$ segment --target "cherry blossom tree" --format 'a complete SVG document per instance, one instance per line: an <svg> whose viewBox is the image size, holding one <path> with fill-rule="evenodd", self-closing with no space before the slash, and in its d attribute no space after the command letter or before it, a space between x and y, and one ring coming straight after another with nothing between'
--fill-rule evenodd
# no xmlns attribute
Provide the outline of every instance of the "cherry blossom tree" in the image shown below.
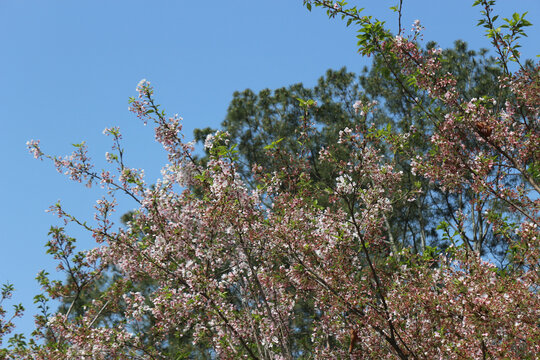
<svg viewBox="0 0 540 360"><path fill-rule="evenodd" d="M88 156L85 143L77 144L72 155L63 158L44 154L36 140L27 144L36 158L51 160L57 169L75 181L104 188L104 197L96 202L96 227L70 215L59 203L50 208L66 223L75 223L89 230L98 245L92 250L77 253L74 240L61 227L51 228L48 250L71 279L68 283L50 280L45 272L38 277L45 293L35 298L46 310L36 319L37 327L32 339L14 338L5 357L51 359L80 358L111 359L150 359L181 358L163 349L168 340L189 335L208 358L292 359L297 358L421 359L499 358L532 359L540 352L539 243L539 66L522 64L515 44L529 23L517 13L498 32L492 12L493 0L479 0L474 3L483 7L483 23L505 70L498 84L511 94L503 105L488 96L471 100L457 90L455 77L442 71L439 51L422 52L417 42L422 26L415 21L412 36L394 35L379 22L342 2L304 0L307 9L317 6L359 27L359 47L364 55L377 54L400 65L393 76L406 92L410 84L425 92L427 99L407 98L435 127L430 154L420 153L412 144L414 129L405 133L379 128L371 122L375 104L358 102L353 107L362 116L358 123L341 131L338 141L313 155L307 145L313 130L308 115L318 107L313 100L300 100L304 113L299 131L299 151L285 152L278 140L265 150L274 163L271 171L255 164L251 173L257 184L255 188L243 182L239 172L237 151L225 132L212 133L204 144L211 157L204 166L194 160L194 144L184 141L180 116L168 116L155 101L153 86L144 79L137 87L138 97L131 99L131 110L145 123L155 124L155 137L168 154L168 164L162 169L162 179L152 186L146 184L143 171L124 164L120 129L109 128L103 132L113 140L113 151L106 158L116 170L96 170ZM414 172L454 193L469 191L476 195L455 214L455 224L441 224L440 230L453 245L446 250L427 248L421 252L392 247L387 238L388 215L399 201L414 201L420 189L401 189L395 156L382 149L388 146L395 152L409 156ZM48 313L46 302L82 293L112 266L124 275L116 279L76 317L71 311ZM473 229L488 225L474 223L480 210L496 235L508 245L509 262L497 267L469 241ZM304 300L313 304L309 351L293 347L295 306ZM127 228L116 228L110 218L117 206L117 196L128 196L140 204ZM311 179L312 156L335 173L335 182L323 186ZM105 311L122 311L125 317L104 325L98 321ZM135 292L133 284L150 278L154 286L146 293ZM444 113L424 104L423 100L446 105ZM513 216L504 216L500 204L511 210ZM348 155L346 161L336 154L344 149ZM316 199L329 199L323 208Z"/></svg>

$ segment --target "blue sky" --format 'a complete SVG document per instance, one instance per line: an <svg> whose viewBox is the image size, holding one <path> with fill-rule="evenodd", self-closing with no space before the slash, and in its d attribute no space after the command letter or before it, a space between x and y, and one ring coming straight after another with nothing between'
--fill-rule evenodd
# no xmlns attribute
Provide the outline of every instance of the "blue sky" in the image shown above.
<svg viewBox="0 0 540 360"><path fill-rule="evenodd" d="M55 217L43 211L60 199L68 211L82 219L92 220L93 206L102 193L70 181L56 172L50 163L34 160L24 147L27 140L40 139L44 152L60 155L69 154L73 143L86 141L99 169L105 166L104 155L110 148L109 138L102 135L104 127L119 126L124 134L127 165L146 169L147 182L154 182L166 160L160 146L154 142L152 129L144 126L128 109L128 98L135 95L135 85L144 77L155 86L157 99L169 113L178 113L183 117L186 137L190 140L195 127L217 126L223 119L234 91L250 88L257 91L266 88L275 88L301 82L310 87L329 68L339 69L344 66L357 73L371 61L357 55L354 29L345 27L340 20L329 20L319 8L309 12L302 6L302 0L122 1L0 0L0 79L1 161L3 169L0 187L4 204L0 209L0 283L11 282L16 286L15 301L23 303L28 309L27 316L18 322L21 332L32 329L34 309L31 298L41 290L34 279L41 268L55 274L55 262L44 253L50 225L60 225ZM471 7L472 1L405 0L403 24L407 29L416 18L426 27L425 40L437 40L442 47L450 47L455 39L463 39L474 49L489 46L482 29L476 27L480 9ZM533 57L539 53L540 2L536 0L500 0L496 10L506 17L516 12L529 11L528 19L534 24L523 44L524 57ZM398 1L350 1L366 9L365 14L385 19L395 32L398 21L388 9ZM83 249L93 246L89 235L77 228L69 228L71 235L78 238ZM118 216L136 206L125 198L120 204Z"/></svg>

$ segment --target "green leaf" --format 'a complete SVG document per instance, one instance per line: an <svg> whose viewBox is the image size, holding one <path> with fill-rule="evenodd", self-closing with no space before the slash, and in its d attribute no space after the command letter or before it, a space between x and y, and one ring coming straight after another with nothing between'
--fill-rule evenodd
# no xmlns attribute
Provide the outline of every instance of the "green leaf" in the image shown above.
<svg viewBox="0 0 540 360"><path fill-rule="evenodd" d="M277 140L272 142L271 144L265 146L264 149L267 150L273 149L275 148L277 144L278 144L285 138L281 138Z"/></svg>

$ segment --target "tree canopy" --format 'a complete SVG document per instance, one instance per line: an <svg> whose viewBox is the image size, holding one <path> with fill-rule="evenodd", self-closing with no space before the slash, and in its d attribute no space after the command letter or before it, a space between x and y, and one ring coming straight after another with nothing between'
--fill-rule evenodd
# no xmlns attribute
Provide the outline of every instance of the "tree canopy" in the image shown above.
<svg viewBox="0 0 540 360"><path fill-rule="evenodd" d="M113 139L113 151L107 158L116 171L94 169L84 143L76 145L72 155L60 157L44 154L38 140L27 143L35 158L50 159L56 168L75 181L103 187L105 196L97 202L96 227L72 216L58 203L51 208L63 219L88 229L98 244L93 250L76 252L75 241L61 227L51 228L48 251L70 278L67 282L50 280L44 271L37 277L45 292L35 298L43 310L31 339L15 334L0 353L3 358L63 359L67 358L130 359L232 358L267 359L357 358L362 359L479 358L533 359L540 351L539 243L540 141L539 63L521 62L517 42L530 23L517 13L498 26L493 11L494 0L476 0L484 17L481 23L492 42L497 59L468 50L464 42L444 51L431 44L421 48L418 41L423 27L415 21L412 35L393 34L380 22L341 1L303 0L308 10L318 7L358 28L359 52L374 56L373 66L358 76L345 70L329 71L312 90L297 84L285 89L236 92L221 130L196 130L196 138L204 142L206 155L197 158L193 143L184 141L180 117L167 115L157 103L151 83L142 79L129 108L143 121L155 124L155 136L169 156L158 183L147 185L142 171L124 165L120 129L111 127L104 132ZM127 227L115 227L110 218L120 194L136 200L140 207L128 217ZM12 320L0 306L0 340L12 330ZM60 299L65 306L51 314L47 302ZM4 286L0 304L12 295L13 286ZM107 277L114 268L118 276ZM401 7L394 9L401 18ZM19 306L13 316L21 315Z"/></svg>

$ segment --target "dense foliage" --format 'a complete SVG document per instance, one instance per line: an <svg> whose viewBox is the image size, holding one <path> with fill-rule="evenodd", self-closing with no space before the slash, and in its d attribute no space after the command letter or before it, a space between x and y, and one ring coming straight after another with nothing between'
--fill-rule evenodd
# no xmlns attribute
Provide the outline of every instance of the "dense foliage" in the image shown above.
<svg viewBox="0 0 540 360"><path fill-rule="evenodd" d="M97 203L96 228L68 214L59 203L51 208L67 222L74 222L90 230L98 245L93 251L75 252L75 241L60 228L52 228L48 249L71 278L67 283L49 280L45 272L38 277L45 292L36 298L45 311L38 317L33 339L14 336L0 355L7 358L65 359L70 358L122 359L215 358L285 359L303 358L414 359L497 359L533 359L540 351L539 244L540 138L539 64L521 63L516 42L530 23L517 13L498 29L492 12L493 0L477 0L484 16L480 24L484 26L498 56L497 62L468 53L462 44L445 53L430 44L425 50L417 43L423 27L415 21L411 37L390 34L382 22L363 16L344 2L304 0L307 9L317 6L359 28L360 52L375 56L374 73L361 75L358 86L347 72L329 72L315 91L299 87L271 92L236 94L222 132L199 131L199 137L205 137L206 159L196 159L193 143L184 143L179 116L168 117L154 101L154 90L146 79L140 82L130 108L142 121L155 123L155 135L169 155L161 181L148 187L141 171L124 165L119 128L105 129L115 144L106 159L116 166L116 172L94 170L83 143L68 157L45 156L36 140L28 143L35 157L51 159L58 170L80 182L104 187L106 195ZM116 195L125 194L139 203L126 228L115 228L109 217L116 207ZM52 298L72 305L50 315L45 303ZM0 338L11 330L11 321L1 321ZM103 281L111 267L121 274ZM10 296L13 288L6 286L1 301Z"/></svg>

